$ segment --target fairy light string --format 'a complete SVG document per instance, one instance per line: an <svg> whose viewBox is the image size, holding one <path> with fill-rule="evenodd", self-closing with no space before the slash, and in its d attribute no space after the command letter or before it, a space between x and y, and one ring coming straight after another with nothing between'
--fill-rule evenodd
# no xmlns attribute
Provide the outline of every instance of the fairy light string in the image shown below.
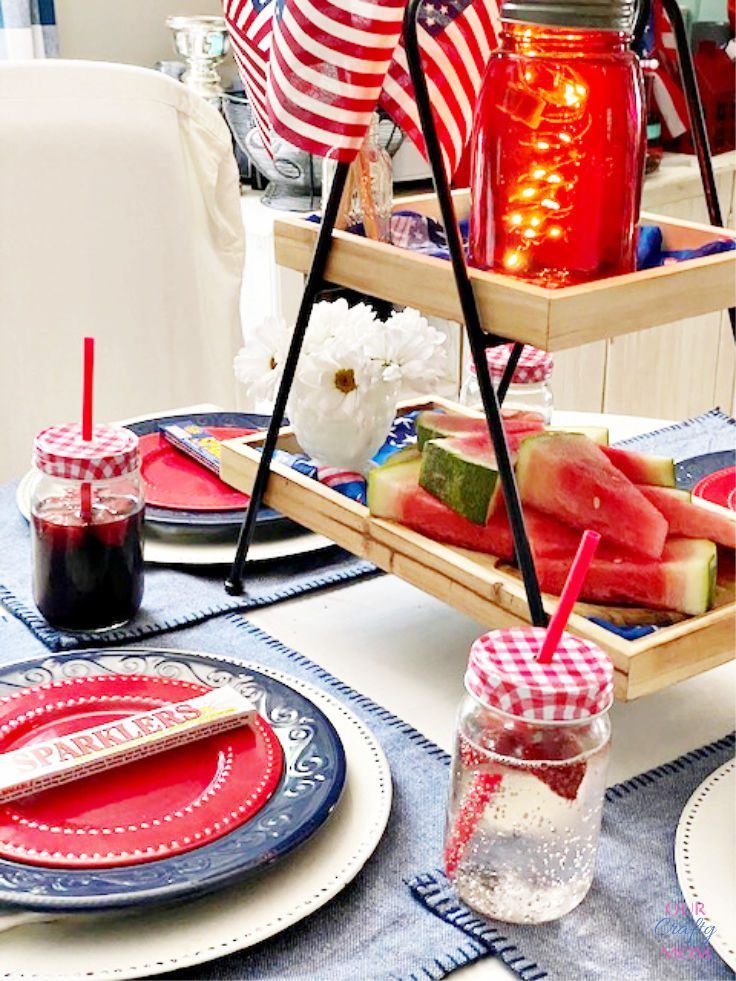
<svg viewBox="0 0 736 981"><path fill-rule="evenodd" d="M526 30L516 77L504 100L504 109L529 130L529 136L521 141L528 163L509 186L506 200L502 205L502 217L509 236L509 245L503 257L504 269L513 274L521 274L533 267L533 252L548 243L565 240L568 233L566 219L572 214L574 189L580 177L584 136L590 125L587 112L588 90L580 75L567 65L542 63L535 60L533 32Z"/></svg>

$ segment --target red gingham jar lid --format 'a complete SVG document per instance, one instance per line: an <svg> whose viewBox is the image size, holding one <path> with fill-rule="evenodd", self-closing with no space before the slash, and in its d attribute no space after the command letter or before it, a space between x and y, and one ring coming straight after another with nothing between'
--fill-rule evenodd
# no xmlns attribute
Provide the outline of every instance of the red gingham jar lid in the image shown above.
<svg viewBox="0 0 736 981"><path fill-rule="evenodd" d="M45 474L62 478L89 481L96 481L114 478L136 470L139 465L138 437L129 430L116 426L97 424L93 426L93 438L89 441L83 440L80 424L65 424L44 429L35 437L33 459L34 465Z"/></svg>
<svg viewBox="0 0 736 981"><path fill-rule="evenodd" d="M554 364L553 355L529 345L524 345L521 355L512 379L513 384L543 383L551 376ZM487 349L486 356L492 379L496 382L501 379L514 345L508 344ZM470 369L475 374L475 365L471 362Z"/></svg>
<svg viewBox="0 0 736 981"><path fill-rule="evenodd" d="M535 626L492 631L481 636L472 644L465 680L467 691L485 705L516 717L534 721L571 721L589 718L609 708L613 697L613 666L602 650L590 642L565 632L550 663L541 665L536 659L546 631Z"/></svg>

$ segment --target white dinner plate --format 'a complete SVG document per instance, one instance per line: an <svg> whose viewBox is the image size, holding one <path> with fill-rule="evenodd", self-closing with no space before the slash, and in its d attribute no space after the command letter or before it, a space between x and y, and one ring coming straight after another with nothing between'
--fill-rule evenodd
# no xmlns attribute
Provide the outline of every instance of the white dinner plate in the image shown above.
<svg viewBox="0 0 736 981"><path fill-rule="evenodd" d="M169 907L146 907L140 913L68 916L49 922L38 920L0 933L0 978L21 981L67 981L140 978L199 964L257 944L289 927L319 909L351 882L379 844L390 814L392 789L389 765L377 740L356 716L329 695L289 675L259 666L259 670L289 685L313 701L333 723L343 743L347 764L347 779L340 801L323 828L285 861L242 883L191 902Z"/></svg>
<svg viewBox="0 0 736 981"><path fill-rule="evenodd" d="M684 808L677 830L675 844L675 859L677 874L683 896L695 921L702 917L706 927L716 927L710 939L711 946L730 968L736 970L736 809L736 761L732 760L715 771L699 786Z"/></svg>
<svg viewBox="0 0 736 981"><path fill-rule="evenodd" d="M144 559L146 563L163 565L230 566L235 558L236 545L235 541L209 540L201 535L188 534L178 530L160 534L151 529L145 529ZM249 560L264 561L289 557L331 547L334 543L323 536L308 532L280 535L264 530L261 540L254 541L249 551ZM30 495L33 472L29 470L19 482L16 493L16 503L20 512L26 520L30 520Z"/></svg>

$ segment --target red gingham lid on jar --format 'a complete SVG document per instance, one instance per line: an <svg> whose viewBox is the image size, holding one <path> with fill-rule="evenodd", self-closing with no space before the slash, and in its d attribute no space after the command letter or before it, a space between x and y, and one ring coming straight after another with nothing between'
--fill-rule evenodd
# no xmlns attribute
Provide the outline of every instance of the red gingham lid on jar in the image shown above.
<svg viewBox="0 0 736 981"><path fill-rule="evenodd" d="M512 379L512 384L542 383L550 377L553 369L554 363L553 355L529 345L524 345L521 355ZM486 353L487 361L492 379L497 382L502 376L513 347L512 343L489 348ZM475 374L475 365L471 362L470 369Z"/></svg>
<svg viewBox="0 0 736 981"><path fill-rule="evenodd" d="M525 627L492 631L479 637L472 645L465 680L466 689L485 705L523 719L542 721L568 721L589 718L608 708L613 698L613 667L605 653L593 643L564 632L551 663L541 665L536 659L545 634L544 628Z"/></svg>
<svg viewBox="0 0 736 981"><path fill-rule="evenodd" d="M48 475L63 478L90 481L98 481L121 476L138 468L139 464L138 436L125 428L102 424L93 425L93 440L84 441L80 424L67 424L47 428L38 433L34 442L33 462L36 467Z"/></svg>

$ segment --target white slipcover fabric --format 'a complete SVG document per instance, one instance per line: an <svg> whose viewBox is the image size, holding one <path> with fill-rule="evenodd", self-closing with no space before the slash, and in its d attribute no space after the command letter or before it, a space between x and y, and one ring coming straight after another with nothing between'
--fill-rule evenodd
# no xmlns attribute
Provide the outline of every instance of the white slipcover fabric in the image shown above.
<svg viewBox="0 0 736 981"><path fill-rule="evenodd" d="M105 421L197 402L235 403L232 359L240 343L239 301L243 266L243 234L237 173L227 127L215 109L177 82L154 71L124 65L68 61L0 63L0 480L22 472L29 462L32 438L42 426L78 419L80 411L82 336L96 336L95 419Z"/></svg>

